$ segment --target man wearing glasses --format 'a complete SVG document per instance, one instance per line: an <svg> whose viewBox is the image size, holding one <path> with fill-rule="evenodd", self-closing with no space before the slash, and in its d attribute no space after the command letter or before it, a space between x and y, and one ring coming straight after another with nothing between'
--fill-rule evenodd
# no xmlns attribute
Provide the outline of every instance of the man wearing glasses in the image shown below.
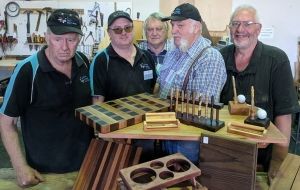
<svg viewBox="0 0 300 190"><path fill-rule="evenodd" d="M39 183L44 180L40 173L65 173L79 170L93 134L93 130L74 116L75 108L86 106L92 104L92 98L90 97L89 72L89 63L87 58L81 53L76 51L82 35L81 26L79 16L76 12L65 9L57 9L50 16L47 21L47 31L45 35L47 45L38 52L18 63L11 78L6 91L3 104L1 108L0 125L1 138L10 157L11 161L16 173L18 184L23 187L28 187ZM21 119L21 126L26 156L25 160L21 150L16 127L15 122L19 116Z"/></svg>
<svg viewBox="0 0 300 190"><path fill-rule="evenodd" d="M149 52L140 49L133 44L133 23L128 13L121 11L115 11L108 17L108 32L111 42L108 47L94 57L90 70L91 84L92 90L93 102L100 102L107 101L140 93L147 92L152 93L156 78L155 63Z"/></svg>
<svg viewBox="0 0 300 190"><path fill-rule="evenodd" d="M236 81L236 88L239 94L245 95L248 103L250 103L251 86L254 86L255 92L255 105L267 111L268 116L276 126L287 138L287 143L273 145L273 151L271 146L268 146L267 150L259 150L258 163L263 164L265 171L269 170L269 179L273 178L283 160L288 152L291 130L292 119L291 115L299 111L297 98L293 84L293 80L289 61L287 56L283 51L278 48L263 44L263 43L257 40L261 30L261 25L255 8L245 5L237 8L232 14L230 22L230 31L233 44L220 50L226 64L227 76L227 80L225 85L221 94L221 102L226 103L232 99L233 95L233 90L231 78L234 76Z"/></svg>

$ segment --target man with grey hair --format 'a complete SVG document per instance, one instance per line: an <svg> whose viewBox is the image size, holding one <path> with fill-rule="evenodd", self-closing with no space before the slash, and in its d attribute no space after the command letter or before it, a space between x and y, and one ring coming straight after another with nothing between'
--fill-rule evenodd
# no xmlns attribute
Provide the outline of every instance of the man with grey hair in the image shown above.
<svg viewBox="0 0 300 190"><path fill-rule="evenodd" d="M227 71L227 80L221 95L221 102L226 103L232 99L233 95L233 89L231 79L233 75L237 81L236 86L238 93L246 96L247 103L250 103L251 97L251 86L254 86L255 92L255 102L256 106L265 110L271 120L287 139L286 143L279 144L275 144L264 149L259 149L258 159L258 163L263 165L265 170L269 172L269 179L273 178L278 170L281 163L287 154L290 140L292 119L292 114L299 112L299 107L295 90L293 85L293 81L290 63L286 54L281 49L264 44L258 40L262 25L259 20L257 12L254 7L248 5L244 5L236 8L231 17L229 26L231 37L233 44L220 50L225 62Z"/></svg>
<svg viewBox="0 0 300 190"><path fill-rule="evenodd" d="M140 43L138 45L140 48L146 50L150 52L155 62L156 68L157 73L159 74L160 68L163 63L164 58L166 54L171 48L171 44L169 39L168 38L169 26L167 22L162 22L161 20L164 16L158 12L154 12L147 17L144 23L144 25L143 29L147 40Z"/></svg>
<svg viewBox="0 0 300 190"><path fill-rule="evenodd" d="M191 93L201 94L209 100L213 97L215 102L218 102L221 91L226 80L226 72L224 62L220 53L215 49L211 47L211 41L201 36L202 28L202 20L198 9L194 6L188 3L184 3L175 8L170 17L164 18L163 21L171 20L172 30L172 34L176 48L168 52L164 60L156 86L155 91L159 91L160 98L167 98L171 91L171 89L176 89ZM165 141L163 147L163 149L168 153L180 152L189 158L192 162L197 163L199 158L199 142L175 141Z"/></svg>
<svg viewBox="0 0 300 190"><path fill-rule="evenodd" d="M82 35L81 24L78 13L67 9L57 9L50 16L47 21L48 30L45 36L47 45L38 52L18 63L10 79L4 98L3 104L0 110L0 130L3 143L8 153L16 173L18 184L23 187L33 186L45 180L40 173L64 173L79 170L93 134L93 129L74 117L75 108L86 106L92 104L91 92L89 84L89 60L81 53L76 51ZM15 122L19 116L21 120L21 126L23 139L25 147L26 159L23 155L21 150Z"/></svg>

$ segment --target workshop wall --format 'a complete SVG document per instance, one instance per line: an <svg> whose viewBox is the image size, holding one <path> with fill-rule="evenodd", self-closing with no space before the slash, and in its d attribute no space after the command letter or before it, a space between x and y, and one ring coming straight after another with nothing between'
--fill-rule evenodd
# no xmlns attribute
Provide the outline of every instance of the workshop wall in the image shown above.
<svg viewBox="0 0 300 190"><path fill-rule="evenodd" d="M262 34L259 39L267 44L273 45L282 48L287 54L291 63L291 67L294 73L294 64L297 60L297 44L300 33L300 28L298 19L300 15L299 9L300 5L300 0L286 0L285 2L275 3L271 0L230 0L222 1L222 3L216 4L217 0L189 0L200 6L201 13L207 21L208 30L224 30L224 24L220 25L219 20L226 20L228 23L228 13L216 22L215 15L219 15L221 13L215 9L228 10L228 4L232 4L232 10L239 5L247 3L253 5L259 12L263 28ZM160 11L169 16L174 6L173 1L182 3L185 0L103 0L99 1L85 0L59 0L37 1L33 0L29 1L16 1L22 8L42 8L46 7L84 9L83 21L86 23L87 28L85 32L87 36L91 30L96 42L105 36L103 33L106 28L100 27L95 32L95 24L89 25L90 19L88 15L88 11L94 8L95 2L100 5L100 10L104 16L104 27L106 24L108 15L116 8L121 10L128 11L131 15L133 19L137 19L137 11L141 14L139 20L144 20L151 12ZM29 55L37 51L33 48L31 52L27 43L26 34L26 29L27 15L21 12L18 17L8 17L8 28L7 35L12 36L18 40L18 44L7 44L5 53L8 55ZM38 32L33 31L35 30L38 14L37 12L31 15L31 32L42 35L46 29L46 22L45 15L42 15L40 27ZM3 34L5 30L1 22L4 18L4 13L5 5L12 0L1 0L0 15L0 34ZM84 42L84 46L79 46L79 50L84 51L88 55L94 42L90 36ZM167 11L161 10L160 2L168 2L167 7ZM205 5L207 1L212 8L203 8L203 2ZM0 58L4 55L0 45ZM17 32L14 32L14 23L17 27ZM221 11L223 15L227 12ZM218 8L211 6L219 6Z"/></svg>
<svg viewBox="0 0 300 190"><path fill-rule="evenodd" d="M37 43L31 44L32 48L31 51L27 39L27 30L26 26L27 22L27 13L23 11L34 11L29 14L30 21L30 36L34 34L43 37L46 30L46 12L45 10L41 16L40 25L38 31L35 31L39 14L38 14L37 10L41 10L46 7L50 7L54 9L59 8L66 8L75 9L79 12L85 27L82 28L84 35L78 49L83 52L89 57L92 51L94 43L100 42L104 35L104 27L106 24L109 14L115 10L124 10L131 14L132 6L131 0L126 1L119 1L116 3L112 1L101 2L89 1L19 1L15 1L20 7L20 12L16 17L7 16L7 26L6 36L10 36L17 41L1 43L0 52L0 57L7 55L14 56L31 55L42 47L45 43ZM5 0L3 4L0 8L0 20L5 20L4 15L5 5L11 1ZM4 35L5 31L5 27L1 27L0 34ZM100 12L103 16L103 25L101 25ZM98 11L98 16L96 21L96 11ZM95 25L98 20L97 26Z"/></svg>

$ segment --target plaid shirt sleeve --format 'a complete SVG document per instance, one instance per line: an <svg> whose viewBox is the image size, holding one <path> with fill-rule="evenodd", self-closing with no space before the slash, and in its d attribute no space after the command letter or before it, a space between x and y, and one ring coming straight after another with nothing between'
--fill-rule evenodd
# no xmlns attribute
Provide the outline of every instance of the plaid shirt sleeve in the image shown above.
<svg viewBox="0 0 300 190"><path fill-rule="evenodd" d="M221 55L217 50L213 48L209 48L205 54L205 56L201 57L197 63L194 67L190 76L188 85L187 89L192 89L192 91L200 92L204 95L209 97L214 96L214 98L215 102L219 102L222 89L226 81L227 75L224 61Z"/></svg>

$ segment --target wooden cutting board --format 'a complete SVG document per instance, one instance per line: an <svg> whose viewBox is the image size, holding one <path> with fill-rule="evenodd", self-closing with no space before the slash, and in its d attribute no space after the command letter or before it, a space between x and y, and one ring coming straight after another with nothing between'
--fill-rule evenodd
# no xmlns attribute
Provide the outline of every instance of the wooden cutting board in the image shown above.
<svg viewBox="0 0 300 190"><path fill-rule="evenodd" d="M165 100L158 98L153 95L146 93L135 95L122 98L102 103L95 104L90 106L82 107L75 110L75 115L83 121L90 126L94 127L99 133L107 133L133 125L142 122L144 118L145 112L151 112L166 111L170 104Z"/></svg>

